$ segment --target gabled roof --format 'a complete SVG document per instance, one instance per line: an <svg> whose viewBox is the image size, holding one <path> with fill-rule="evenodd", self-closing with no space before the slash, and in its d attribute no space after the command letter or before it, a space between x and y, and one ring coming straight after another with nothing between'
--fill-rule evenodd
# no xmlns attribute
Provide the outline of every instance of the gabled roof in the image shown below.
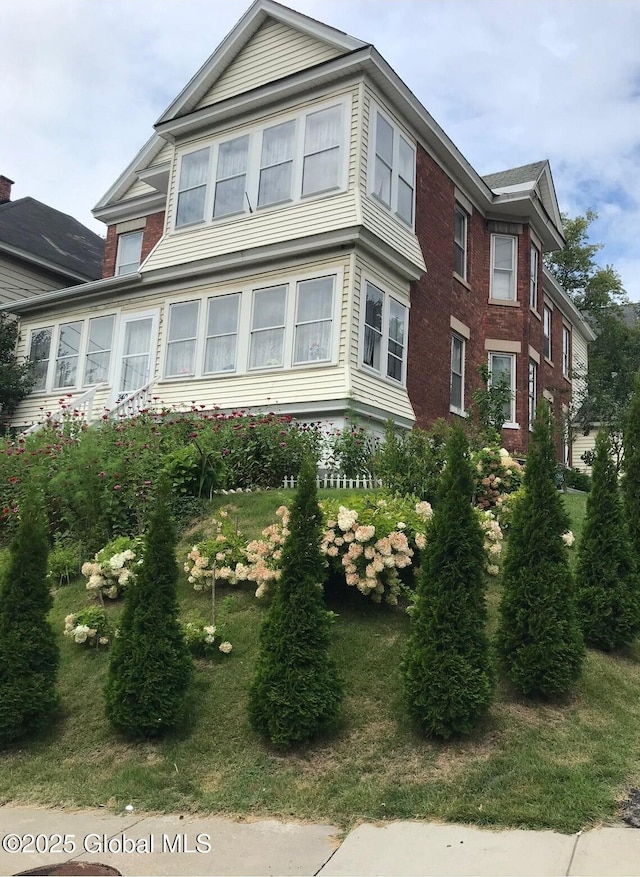
<svg viewBox="0 0 640 877"><path fill-rule="evenodd" d="M0 251L55 273L59 273L70 279L85 281L97 279L101 276L104 247L104 240L72 217L46 205L30 196L0 204Z"/></svg>
<svg viewBox="0 0 640 877"><path fill-rule="evenodd" d="M558 230L562 231L562 222L549 162L547 159L483 176L484 181L497 197L497 204L502 201L513 200L523 197L537 197L546 213Z"/></svg>
<svg viewBox="0 0 640 877"><path fill-rule="evenodd" d="M537 162L483 176L484 180L492 190L533 182L537 182L548 163L544 160Z"/></svg>

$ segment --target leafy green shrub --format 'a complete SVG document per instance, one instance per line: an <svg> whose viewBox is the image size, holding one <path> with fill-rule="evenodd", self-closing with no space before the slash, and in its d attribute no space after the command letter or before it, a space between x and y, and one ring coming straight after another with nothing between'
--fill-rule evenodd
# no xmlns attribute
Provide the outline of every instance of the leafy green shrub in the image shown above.
<svg viewBox="0 0 640 877"><path fill-rule="evenodd" d="M133 738L155 737L175 727L182 717L185 697L192 672L192 663L178 619L176 592L178 572L175 556L175 538L169 514L165 491L156 496L155 508L144 543L144 562L125 593L125 604L117 637L113 641L105 694L106 715L111 724L124 735Z"/></svg>
<svg viewBox="0 0 640 877"><path fill-rule="evenodd" d="M191 495L197 497L210 497L215 490L223 486L225 482L224 467L221 457L215 452L204 452L196 441L187 445L177 448L165 457L164 472L168 477L175 493Z"/></svg>
<svg viewBox="0 0 640 877"><path fill-rule="evenodd" d="M246 542L237 529L233 519L227 509L220 509L217 517L213 517L210 523L214 525L216 531L214 535L194 545L187 555L184 570L188 575L188 579L196 591L201 591L211 587L215 570L216 581L222 580L232 584L248 579Z"/></svg>
<svg viewBox="0 0 640 877"><path fill-rule="evenodd" d="M578 550L576 573L576 588L578 609L586 644L609 651L631 643L640 629L640 583L630 542L609 439L602 430L596 440L593 468L593 488L587 499L586 512L582 537Z"/></svg>
<svg viewBox="0 0 640 877"><path fill-rule="evenodd" d="M589 474L573 468L568 468L565 472L565 483L566 487L585 492L590 492L592 485L592 479Z"/></svg>
<svg viewBox="0 0 640 877"><path fill-rule="evenodd" d="M640 571L640 371L636 376L632 395L624 422L624 431L623 438L624 444L623 479L622 483L625 507L632 547L634 552L636 567Z"/></svg>
<svg viewBox="0 0 640 877"><path fill-rule="evenodd" d="M96 554L93 562L89 561L83 564L81 569L82 575L88 578L86 588L110 599L117 599L126 587L130 586L139 570L142 562L144 546L141 537L133 538L121 536L112 540Z"/></svg>
<svg viewBox="0 0 640 877"><path fill-rule="evenodd" d="M461 429L457 427L452 430L448 444L446 465L418 578L416 599L411 616L411 632L403 664L404 690L409 711L424 733L443 738L470 732L488 709L492 698L494 676L486 630L486 613L483 573L483 533L471 501L473 490L473 476L467 441Z"/></svg>
<svg viewBox="0 0 640 877"><path fill-rule="evenodd" d="M47 583L47 556L48 546L41 494L31 490L29 497L20 502L20 520L16 535L11 545L10 561L0 588L0 745L6 745L22 737L33 733L50 723L57 707L56 683L59 655L54 633L47 619L52 602Z"/></svg>
<svg viewBox="0 0 640 877"><path fill-rule="evenodd" d="M282 573L260 633L260 649L249 697L249 716L253 728L279 746L288 747L295 743L307 741L337 722L343 695L343 686L335 666L328 653L330 638L331 616L323 604L322 585L325 575L324 562L319 549L322 517L317 501L315 465L307 459L300 470L299 481L289 523L290 531L283 546Z"/></svg>
<svg viewBox="0 0 640 877"><path fill-rule="evenodd" d="M58 537L54 542L54 548L49 552L48 559L48 578L50 582L56 585L62 585L65 580L67 584L80 573L81 545L78 543L63 539Z"/></svg>
<svg viewBox="0 0 640 877"><path fill-rule="evenodd" d="M66 616L65 621L64 635L71 637L75 643L91 647L107 646L112 636L111 628L104 608L97 606L90 606L77 613Z"/></svg>
<svg viewBox="0 0 640 877"><path fill-rule="evenodd" d="M505 673L517 690L526 695L556 696L567 692L579 677L584 656L584 646L576 609L574 585L563 535L568 531L569 520L554 481L556 463L552 420L548 404L541 400L536 412L524 476L524 492L514 509L504 567L502 596L497 646Z"/></svg>
<svg viewBox="0 0 640 877"><path fill-rule="evenodd" d="M374 473L376 464L376 457L379 446L379 440L368 430L354 423L349 423L344 429L335 432L329 436L328 441L330 452L329 468L334 470L344 475L348 478L357 478L363 476L371 477Z"/></svg>
<svg viewBox="0 0 640 877"><path fill-rule="evenodd" d="M444 421L437 421L429 432L416 427L408 431L399 429L389 420L386 425L384 441L379 449L376 459L376 472L385 488L392 493L416 495L420 498L433 504L437 495L439 482L445 460L445 444L451 427Z"/></svg>
<svg viewBox="0 0 640 877"><path fill-rule="evenodd" d="M226 598L216 612L216 619L208 619L201 613L192 616L190 620L182 623L182 628L185 641L190 652L195 658L213 658L217 653L228 654L232 651L232 646L227 637L225 622L226 615L232 598Z"/></svg>

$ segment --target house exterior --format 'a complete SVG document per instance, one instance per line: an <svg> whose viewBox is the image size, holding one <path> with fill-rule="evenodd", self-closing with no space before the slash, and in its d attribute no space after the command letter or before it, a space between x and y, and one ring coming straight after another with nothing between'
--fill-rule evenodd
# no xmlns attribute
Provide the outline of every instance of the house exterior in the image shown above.
<svg viewBox="0 0 640 877"><path fill-rule="evenodd" d="M89 282L100 277L104 258L104 240L75 219L30 197L11 201L12 180L0 174L0 304L19 303L43 292Z"/></svg>
<svg viewBox="0 0 640 877"><path fill-rule="evenodd" d="M25 427L37 421L65 393L80 401L91 393L90 417L100 417L105 407L162 404L276 411L341 427L349 416L380 430L389 417L401 427L430 426L438 417L466 417L480 364L487 363L494 377L506 374L513 389L502 439L513 452L526 453L533 402L546 394L559 417L571 401L573 360L586 349L589 332L565 294L542 268L543 253L563 246L560 215L548 162L544 161L481 178L374 47L269 0L257 0L157 122L151 138L97 205L93 214L108 226L102 279L12 304L23 325L21 354L39 360L39 384L15 415L14 426Z"/></svg>

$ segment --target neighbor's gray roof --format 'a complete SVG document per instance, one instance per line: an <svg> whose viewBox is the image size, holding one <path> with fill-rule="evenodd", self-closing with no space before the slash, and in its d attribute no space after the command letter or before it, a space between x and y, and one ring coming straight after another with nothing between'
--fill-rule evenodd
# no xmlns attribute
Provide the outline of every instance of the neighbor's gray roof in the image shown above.
<svg viewBox="0 0 640 877"><path fill-rule="evenodd" d="M4 245L24 255L25 260L31 256L49 263L63 274L79 275L87 280L99 279L101 275L104 250L104 240L72 217L29 197L0 204L0 249Z"/></svg>
<svg viewBox="0 0 640 877"><path fill-rule="evenodd" d="M504 187L516 185L532 181L537 180L547 164L546 160L537 162L483 176L484 182L492 189L496 189Z"/></svg>

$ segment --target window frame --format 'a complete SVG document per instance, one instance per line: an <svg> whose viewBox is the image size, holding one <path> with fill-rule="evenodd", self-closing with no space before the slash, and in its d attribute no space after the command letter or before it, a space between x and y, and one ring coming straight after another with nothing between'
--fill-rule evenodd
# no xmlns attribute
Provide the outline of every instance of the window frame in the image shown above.
<svg viewBox="0 0 640 877"><path fill-rule="evenodd" d="M538 314L539 275L540 255L539 248L532 244L530 251L530 266L529 289L529 308ZM534 269L535 262L535 271Z"/></svg>
<svg viewBox="0 0 640 877"><path fill-rule="evenodd" d="M189 299L179 302L172 302L167 305L167 312L166 316L167 324L167 334L164 355L164 360L163 373L169 378L185 378L192 377L196 374L198 345L198 331L200 322L201 302L199 298L195 299ZM171 332L172 317L175 309L188 305L196 305L196 310L195 331L194 335L171 340L170 336ZM172 347L178 344L193 342L192 367L191 371L185 372L178 374L168 374L168 368L169 360Z"/></svg>
<svg viewBox="0 0 640 877"><path fill-rule="evenodd" d="M571 373L571 354L572 332L570 327L563 322L562 327L562 371L563 377L570 379Z"/></svg>
<svg viewBox="0 0 640 877"><path fill-rule="evenodd" d="M115 276L124 276L137 273L140 267L142 260L142 251L144 239L144 229L138 229L130 232L125 232L117 235L117 250L115 268ZM124 263L124 267L135 264L136 267L126 271L122 270L123 266L122 259L122 245L125 238L130 240L135 237L139 237L139 255L136 263L132 262Z"/></svg>
<svg viewBox="0 0 640 877"><path fill-rule="evenodd" d="M399 295L380 285L380 281L363 274L361 281L361 294L358 363L359 368L368 373L397 387L406 387L409 321L410 306L408 301L404 301ZM379 370L364 361L366 318L366 294L369 285L383 296L382 307L380 363ZM401 369L402 375L400 381L388 374L389 341L390 341L389 329L391 300L404 310L404 325L403 352Z"/></svg>
<svg viewBox="0 0 640 877"><path fill-rule="evenodd" d="M457 332L451 330L450 357L450 412L462 416L466 416L465 403L465 382L466 360L466 345L467 339ZM459 407L454 404L452 392L453 390L453 377L455 373L460 379L460 398L461 404ZM454 370L454 346L455 342L459 342L461 346L461 371L459 375Z"/></svg>
<svg viewBox="0 0 640 877"><path fill-rule="evenodd" d="M264 213L345 192L348 187L348 169L351 147L351 131L352 99L350 94L344 94L309 106L243 126L236 130L214 138L204 145L186 147L178 153L174 205L172 209L171 228L172 233L181 233L197 227L206 227ZM333 108L339 108L341 113L337 184L302 194L304 177L305 140L308 117ZM273 202L258 204L262 166L263 135L266 131L293 122L294 126L291 183L289 197ZM246 136L249 138L245 179L245 195L241 210L214 216L219 154L222 145ZM203 218L186 223L178 224L178 200L181 192L180 185L183 163L187 157L205 149L209 151Z"/></svg>
<svg viewBox="0 0 640 877"><path fill-rule="evenodd" d="M529 430L532 431L534 421L537 403L538 371L538 364L534 359L530 357L528 367L528 408Z"/></svg>
<svg viewBox="0 0 640 877"><path fill-rule="evenodd" d="M463 280L467 281L468 234L468 227L469 213L456 201L454 212L454 273ZM462 220L463 224L463 245L458 242L456 234L456 221L459 216ZM462 272L457 270L457 256L460 252L462 256Z"/></svg>
<svg viewBox="0 0 640 877"><path fill-rule="evenodd" d="M546 302L543 305L542 323L543 335L543 353L544 357L547 361L552 362L552 318L553 310Z"/></svg>
<svg viewBox="0 0 640 877"><path fill-rule="evenodd" d="M368 179L367 192L374 199L376 203L399 219L405 226L413 230L415 226L416 201L417 153L417 144L380 105L372 101L370 105L369 145L368 152L369 158L367 175ZM390 195L389 204L376 192L376 161L378 157L377 130L377 119L378 115L390 126L393 132ZM401 140L410 149L413 155L413 179L410 184L401 174L400 151ZM412 189L411 206L411 218L407 219L399 210L399 202L398 193L400 180ZM389 167L388 163L384 160L385 165Z"/></svg>
<svg viewBox="0 0 640 877"><path fill-rule="evenodd" d="M491 233L491 262L490 285L490 302L501 304L517 302L517 278L518 256L518 239L516 235L497 233ZM495 287L495 271L505 272L505 269L495 267L495 254L496 242L498 238L510 240L512 245L512 264L509 270L511 277L509 293L511 294L507 298L496 297L494 293Z"/></svg>
<svg viewBox="0 0 640 877"><path fill-rule="evenodd" d="M516 369L517 371L517 354L512 352L498 351L488 351L489 384L491 385L491 381L493 372L492 365L493 356L508 357L511 361L511 411L510 409L511 419L504 420L503 428L510 429L520 429L519 424L516 419L517 415L516 406L517 378Z"/></svg>

